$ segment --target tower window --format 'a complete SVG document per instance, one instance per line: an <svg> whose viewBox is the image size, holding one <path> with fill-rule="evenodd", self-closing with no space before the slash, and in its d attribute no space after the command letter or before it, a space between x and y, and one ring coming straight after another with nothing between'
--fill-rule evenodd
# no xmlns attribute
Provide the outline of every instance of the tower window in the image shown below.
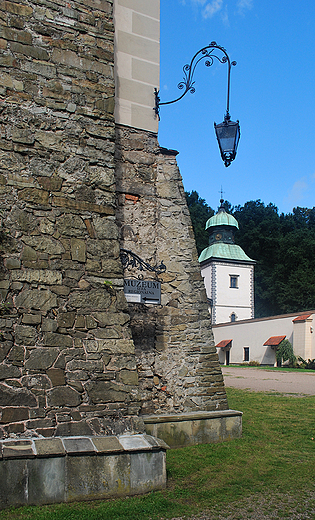
<svg viewBox="0 0 315 520"><path fill-rule="evenodd" d="M230 275L230 288L238 288L238 275Z"/></svg>

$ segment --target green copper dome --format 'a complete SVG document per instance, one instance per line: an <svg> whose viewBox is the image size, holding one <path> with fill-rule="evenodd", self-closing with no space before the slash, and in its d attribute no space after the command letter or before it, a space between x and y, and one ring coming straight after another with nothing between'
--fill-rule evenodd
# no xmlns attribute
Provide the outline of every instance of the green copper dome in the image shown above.
<svg viewBox="0 0 315 520"><path fill-rule="evenodd" d="M234 261L249 262L254 263L254 261L245 254L241 247L235 244L228 244L221 242L217 242L219 243L214 243L206 248L202 251L199 257L199 263L212 258L229 260Z"/></svg>
<svg viewBox="0 0 315 520"><path fill-rule="evenodd" d="M220 208L218 213L211 217L206 223L205 229L207 230L208 228L216 226L221 226L223 225L237 227L235 228L239 229L238 223L236 219L225 211L224 208Z"/></svg>
<svg viewBox="0 0 315 520"><path fill-rule="evenodd" d="M234 230L239 228L237 220L231 215L227 213L223 205L224 201L221 197L221 205L216 215L213 216L207 221L205 229L209 229L209 246L202 251L199 257L199 263L212 259L220 259L235 262L255 263L256 262L247 256L240 246L236 245L234 239Z"/></svg>

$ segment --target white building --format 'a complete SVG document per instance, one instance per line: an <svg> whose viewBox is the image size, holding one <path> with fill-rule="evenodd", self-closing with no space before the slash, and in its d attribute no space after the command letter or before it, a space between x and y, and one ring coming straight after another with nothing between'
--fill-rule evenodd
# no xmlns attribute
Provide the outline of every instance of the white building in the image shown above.
<svg viewBox="0 0 315 520"><path fill-rule="evenodd" d="M237 364L252 361L256 361L263 365L276 365L276 348L283 339L288 339L292 345L294 353L297 357L301 357L306 360L315 358L315 310L312 311L248 320L239 321L234 323L224 323L213 326L213 330L215 342L221 364Z"/></svg>
<svg viewBox="0 0 315 520"><path fill-rule="evenodd" d="M246 255L242 248L234 243L234 233L238 226L237 220L231 215L226 212L223 206L223 199L221 199L221 205L217 213L207 221L205 230L209 229L209 246L201 252L199 260L208 298L211 308L211 316L213 324L232 322L254 318L254 266L255 262Z"/></svg>

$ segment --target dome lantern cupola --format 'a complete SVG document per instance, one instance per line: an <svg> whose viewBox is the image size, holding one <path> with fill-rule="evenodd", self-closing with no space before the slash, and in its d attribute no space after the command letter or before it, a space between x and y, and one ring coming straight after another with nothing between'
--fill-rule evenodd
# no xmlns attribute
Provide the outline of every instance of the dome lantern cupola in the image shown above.
<svg viewBox="0 0 315 520"><path fill-rule="evenodd" d="M234 244L234 235L235 229L239 229L237 220L231 215L227 213L223 205L223 198L220 201L221 204L217 214L211 217L206 223L205 229L209 231L209 245L219 242L222 242L228 244Z"/></svg>

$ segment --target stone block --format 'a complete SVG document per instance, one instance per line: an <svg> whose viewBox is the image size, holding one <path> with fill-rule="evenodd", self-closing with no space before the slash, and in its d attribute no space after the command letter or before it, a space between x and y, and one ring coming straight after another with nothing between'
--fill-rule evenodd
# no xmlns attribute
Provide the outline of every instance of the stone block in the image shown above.
<svg viewBox="0 0 315 520"><path fill-rule="evenodd" d="M12 281L23 281L29 283L35 283L51 285L56 285L62 283L62 274L59 272L46 269L47 270L38 270L34 269L30 270L25 269L23 270L15 270L12 274Z"/></svg>
<svg viewBox="0 0 315 520"><path fill-rule="evenodd" d="M22 377L21 381L22 385L32 390L34 389L39 390L44 390L50 388L51 388L51 383L47 376L43 374L34 374L30 375L27 375Z"/></svg>
<svg viewBox="0 0 315 520"><path fill-rule="evenodd" d="M21 264L21 260L17 258L7 258L5 262L5 265L7 269L11 270L16 269L20 269Z"/></svg>
<svg viewBox="0 0 315 520"><path fill-rule="evenodd" d="M49 318L44 318L42 322L42 325L41 330L44 332L54 332L57 330L58 326L57 320L56 320Z"/></svg>
<svg viewBox="0 0 315 520"><path fill-rule="evenodd" d="M23 314L22 321L23 324L37 325L41 323L42 318L40 314Z"/></svg>
<svg viewBox="0 0 315 520"><path fill-rule="evenodd" d="M49 55L46 50L40 47L26 45L19 43L12 42L10 46L11 51L15 53L19 53L36 59L37 60L42 60L44 61L49 59Z"/></svg>
<svg viewBox="0 0 315 520"><path fill-rule="evenodd" d="M63 180L59 177L57 175L53 175L53 176L49 178L44 176L40 177L37 177L37 179L38 183L42 186L44 190L51 191L60 191L62 184Z"/></svg>
<svg viewBox="0 0 315 520"><path fill-rule="evenodd" d="M110 402L123 402L127 397L127 392L119 385L114 383L103 381L90 381L86 383L86 390L90 399L93 404L105 403Z"/></svg>
<svg viewBox="0 0 315 520"><path fill-rule="evenodd" d="M156 489L161 489L166 487L166 464L165 455L162 451L155 453L132 453L130 459L131 457L130 479L131 477L131 492L137 492L144 493L149 492L152 486Z"/></svg>
<svg viewBox="0 0 315 520"><path fill-rule="evenodd" d="M95 454L95 447L90 438L69 438L63 440L63 444L65 448L67 454L71 454L69 455L82 453L89 454Z"/></svg>
<svg viewBox="0 0 315 520"><path fill-rule="evenodd" d="M80 435L88 436L93 434L92 430L86 421L78 421L76 422L69 422L58 424L56 431L56 436L82 436Z"/></svg>
<svg viewBox="0 0 315 520"><path fill-rule="evenodd" d="M186 446L200 444L221 442L241 437L242 429L242 412L231 410L222 410L220 411L215 411L193 412L174 414L143 416L146 430L148 434L163 440L172 448L176 448Z"/></svg>
<svg viewBox="0 0 315 520"><path fill-rule="evenodd" d="M24 363L25 350L23 346L20 346L14 345L11 349L8 356L8 361L12 363L14 365L20 366Z"/></svg>
<svg viewBox="0 0 315 520"><path fill-rule="evenodd" d="M16 30L8 27L3 26L1 27L0 28L0 37L7 40L24 43L27 44L32 44L32 36L30 32L28 32L20 30Z"/></svg>
<svg viewBox="0 0 315 520"><path fill-rule="evenodd" d="M65 485L66 480L65 467L65 457L48 457L40 457L27 461L27 468L26 468L28 475L28 484L25 483L25 492L27 489L28 497L28 503L41 505L41 504L65 502Z"/></svg>
<svg viewBox="0 0 315 520"><path fill-rule="evenodd" d="M49 194L47 191L38 189L36 188L24 188L24 189L18 191L18 198L21 200L28 202L32 204L47 205L49 201Z"/></svg>
<svg viewBox="0 0 315 520"><path fill-rule="evenodd" d="M84 347L86 348L87 352L102 352L103 350L107 350L114 354L134 354L134 344L132 340L118 339L95 339L93 340L83 340Z"/></svg>
<svg viewBox="0 0 315 520"><path fill-rule="evenodd" d="M22 241L26 244L30 246L37 251L43 252L49 255L60 255L65 252L65 248L63 246L61 242L47 236L40 235L38 236L23 236Z"/></svg>
<svg viewBox="0 0 315 520"><path fill-rule="evenodd" d="M74 292L69 296L69 305L74 308L79 309L103 310L109 307L111 299L109 293L104 289L91 289L90 291L84 292L80 291Z"/></svg>
<svg viewBox="0 0 315 520"><path fill-rule="evenodd" d="M25 363L25 368L29 370L29 369L34 370L46 370L51 367L57 358L59 353L59 349L50 347L51 348L37 348L31 351L30 356Z"/></svg>
<svg viewBox="0 0 315 520"><path fill-rule="evenodd" d="M13 14L18 15L22 17L29 17L33 14L33 10L32 7L18 3L13 2L5 0L3 2L3 7L4 11L9 12Z"/></svg>
<svg viewBox="0 0 315 520"><path fill-rule="evenodd" d="M79 239L73 238L71 238L71 256L73 261L76 261L84 263L86 260L86 245L85 241Z"/></svg>
<svg viewBox="0 0 315 520"><path fill-rule="evenodd" d="M0 423L9 423L27 420L29 417L29 412L28 408L24 407L7 407L2 410L2 414L1 418Z"/></svg>
<svg viewBox="0 0 315 520"><path fill-rule="evenodd" d="M66 454L66 452L61 440L62 439L34 439L35 449L37 457L53 457L62 456Z"/></svg>
<svg viewBox="0 0 315 520"><path fill-rule="evenodd" d="M76 201L72 199L64 197L60 197L54 196L53 199L53 205L57 207L67 208L72 210L87 211L105 215L114 215L115 211L113 207L106 205L94 204L89 202L83 201Z"/></svg>
<svg viewBox="0 0 315 520"><path fill-rule="evenodd" d="M17 344L28 345L32 346L35 345L38 335L38 333L35 327L33 327L25 325L17 325L15 328L15 340Z"/></svg>
<svg viewBox="0 0 315 520"><path fill-rule="evenodd" d="M44 345L51 347L70 348L73 346L73 338L70 336L64 334L60 334L52 332L46 332L44 335Z"/></svg>
<svg viewBox="0 0 315 520"><path fill-rule="evenodd" d="M138 385L138 374L136 370L133 371L129 370L121 370L119 374L119 375L121 382L127 385L131 385L135 386Z"/></svg>
<svg viewBox="0 0 315 520"><path fill-rule="evenodd" d="M86 228L83 221L81 217L77 215L68 214L60 217L56 220L56 225L60 235L65 236L73 237L74 236L79 237L83 237L86 232Z"/></svg>
<svg viewBox="0 0 315 520"><path fill-rule="evenodd" d="M21 373L20 369L16 366L11 365L7 365L1 364L0 367L0 380L3 380L11 378L20 378L21 374ZM0 400L0 405L2 404Z"/></svg>
<svg viewBox="0 0 315 520"><path fill-rule="evenodd" d="M71 388L66 386L58 386L60 387L55 387L47 392L48 405L53 407L56 406L64 406L75 407L79 405L82 399L79 393Z"/></svg>
<svg viewBox="0 0 315 520"><path fill-rule="evenodd" d="M33 458L35 455L32 440L17 440L15 441L8 441L3 444L3 458Z"/></svg>
<svg viewBox="0 0 315 520"><path fill-rule="evenodd" d="M51 368L46 371L46 373L49 379L50 379L53 386L61 386L65 385L65 374L64 370L57 368Z"/></svg>
<svg viewBox="0 0 315 520"><path fill-rule="evenodd" d="M16 296L15 302L17 307L23 307L21 308L40 310L44 313L58 306L57 299L56 295L49 290L25 290Z"/></svg>
<svg viewBox="0 0 315 520"><path fill-rule="evenodd" d="M108 436L104 437L93 437L92 441L98 453L112 453L125 451L123 447L120 443L116 436Z"/></svg>

